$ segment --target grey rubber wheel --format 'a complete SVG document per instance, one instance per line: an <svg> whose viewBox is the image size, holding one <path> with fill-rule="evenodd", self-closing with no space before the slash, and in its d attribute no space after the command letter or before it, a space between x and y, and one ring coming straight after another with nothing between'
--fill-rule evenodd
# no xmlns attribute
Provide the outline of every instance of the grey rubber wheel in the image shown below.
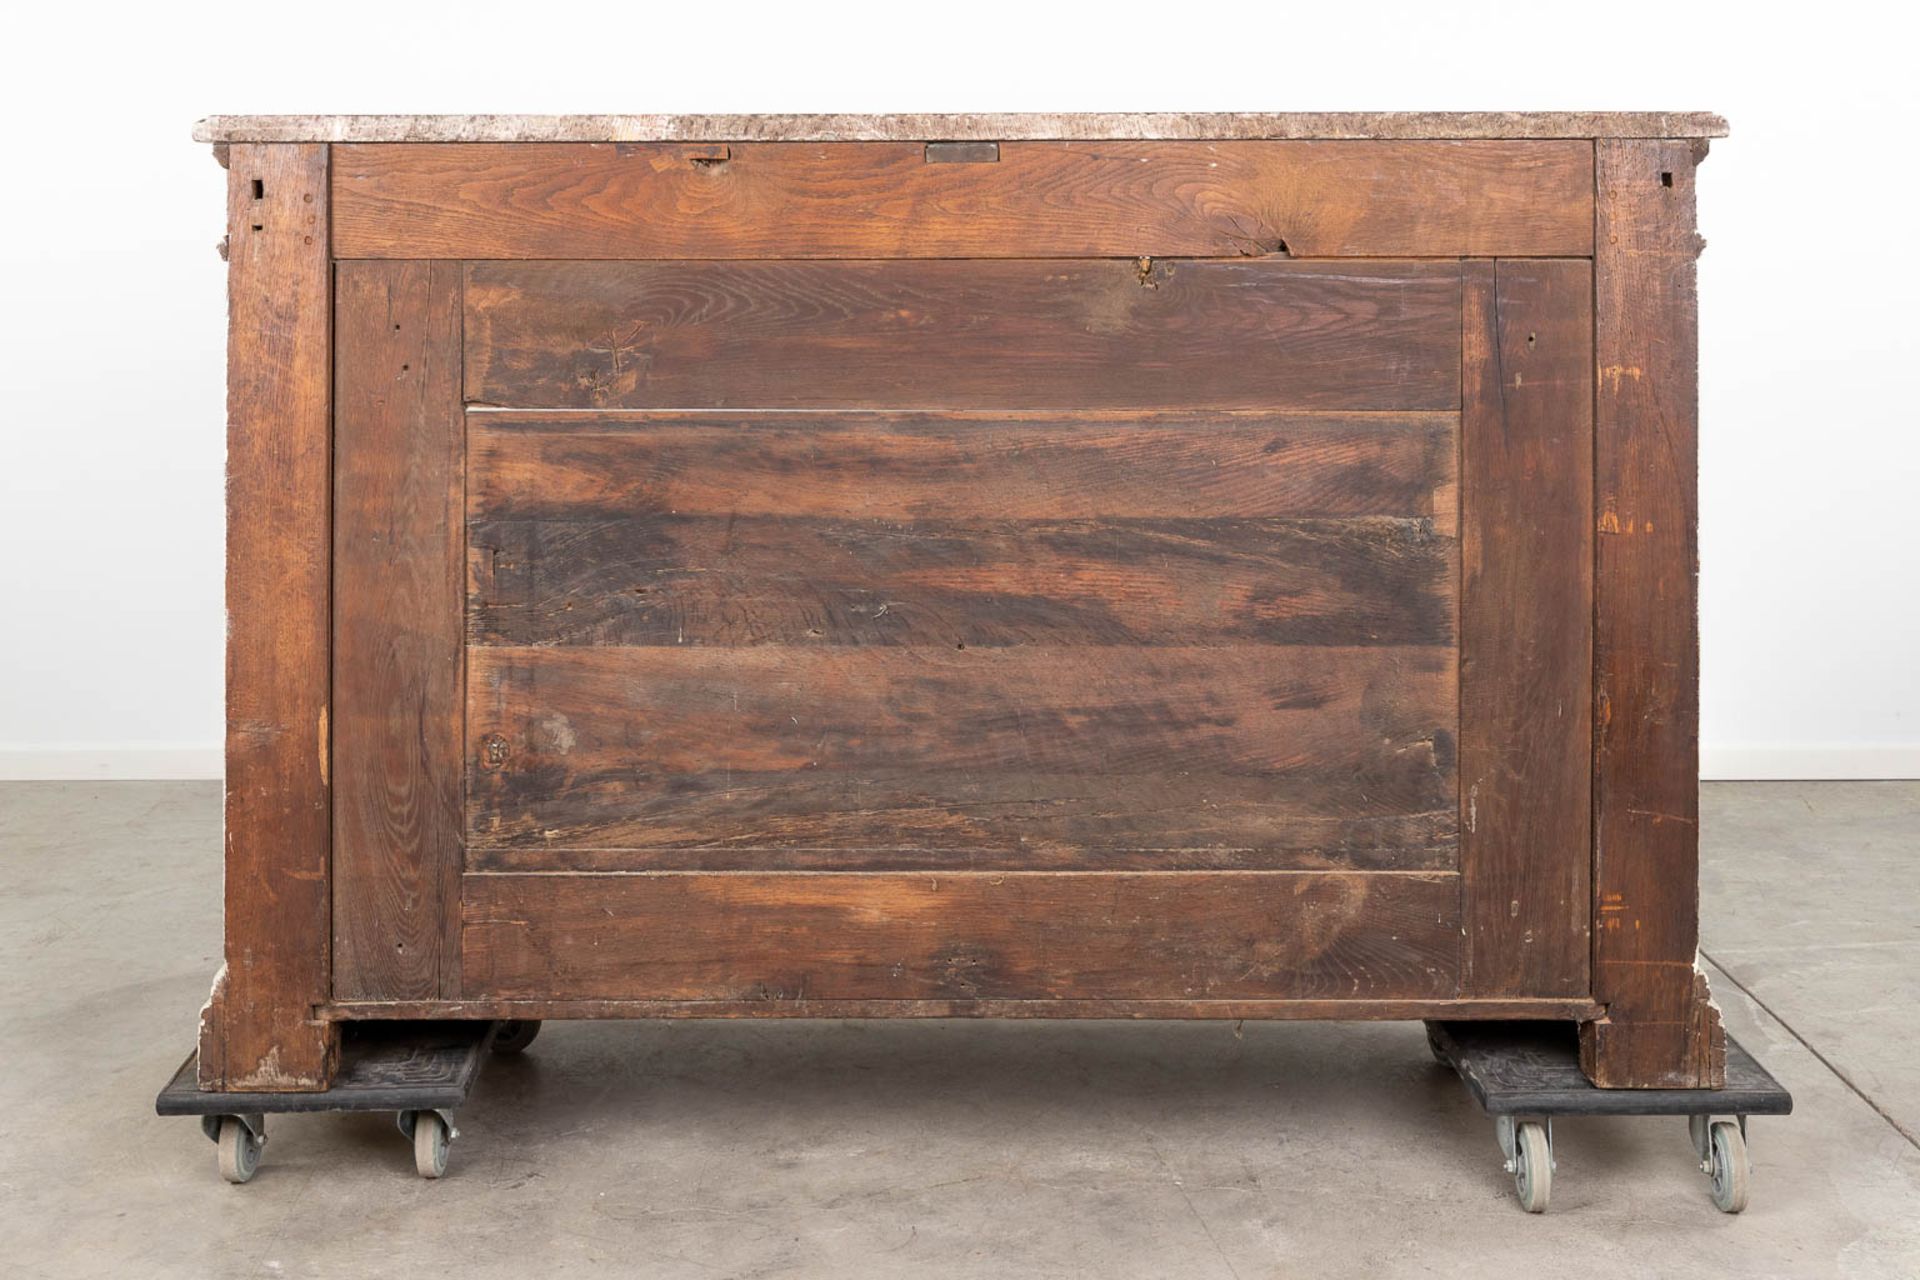
<svg viewBox="0 0 1920 1280"><path fill-rule="evenodd" d="M1426 1042L1430 1053L1436 1063L1452 1068L1452 1064L1440 1046L1438 1035L1433 1025L1429 1023L1426 1027Z"/></svg>
<svg viewBox="0 0 1920 1280"><path fill-rule="evenodd" d="M238 1117L228 1116L221 1119L217 1137L218 1165L221 1176L231 1184L244 1184L252 1178L257 1170L261 1156L264 1138L255 1136L251 1129Z"/></svg>
<svg viewBox="0 0 1920 1280"><path fill-rule="evenodd" d="M450 1137L445 1119L435 1111L420 1111L414 1116L412 1139L417 1173L423 1178L436 1179L443 1177L447 1169Z"/></svg>
<svg viewBox="0 0 1920 1280"><path fill-rule="evenodd" d="M540 1020L511 1020L502 1022L490 1046L495 1054L510 1055L521 1053L532 1043L540 1031L542 1024Z"/></svg>
<svg viewBox="0 0 1920 1280"><path fill-rule="evenodd" d="M1736 1121L1720 1120L1713 1123L1710 1130L1710 1171L1713 1203L1721 1212L1738 1215L1747 1206L1749 1195L1750 1168L1745 1139Z"/></svg>
<svg viewBox="0 0 1920 1280"><path fill-rule="evenodd" d="M1536 1120L1518 1124L1515 1134L1514 1176L1519 1202L1528 1213L1543 1213L1549 1205L1552 1185L1552 1157L1545 1127Z"/></svg>

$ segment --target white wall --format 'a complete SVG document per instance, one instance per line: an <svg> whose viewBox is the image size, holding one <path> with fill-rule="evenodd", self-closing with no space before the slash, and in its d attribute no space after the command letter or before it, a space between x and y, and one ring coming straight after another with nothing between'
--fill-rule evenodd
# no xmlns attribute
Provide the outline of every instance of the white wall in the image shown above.
<svg viewBox="0 0 1920 1280"><path fill-rule="evenodd" d="M1703 515L1706 769L1718 776L1920 776L1920 519L1916 314L1914 20L1909 6L1640 3L1354 3L1333 6L917 5L372 4L335 0L325 5L25 6L9 23L0 359L0 776L208 776L218 771L222 623L223 273L211 246L223 231L223 174L187 133L200 114L250 112L1333 109L1711 109L1734 122L1702 174Z"/></svg>

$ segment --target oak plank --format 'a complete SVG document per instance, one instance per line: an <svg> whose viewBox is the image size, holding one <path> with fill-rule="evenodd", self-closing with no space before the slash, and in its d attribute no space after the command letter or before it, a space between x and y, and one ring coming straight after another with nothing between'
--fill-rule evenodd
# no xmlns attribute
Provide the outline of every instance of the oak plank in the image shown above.
<svg viewBox="0 0 1920 1280"><path fill-rule="evenodd" d="M1608 1016L1582 1027L1582 1065L1602 1087L1719 1087L1725 1076L1724 1032L1695 961L1698 941L1697 331L1695 169L1706 147L1687 141L1605 141L1597 146L1596 315L1596 490L1594 841L1594 989Z"/></svg>
<svg viewBox="0 0 1920 1280"><path fill-rule="evenodd" d="M463 411L459 402L460 267L452 263L348 262L338 268L336 313L334 719L334 992L339 999L399 999L458 993L457 931L447 926L458 910L465 775L462 611L465 599Z"/></svg>
<svg viewBox="0 0 1920 1280"><path fill-rule="evenodd" d="M598 865L649 866L696 851L712 865L757 866L836 850L852 864L1019 865L1099 865L1116 850L1137 851L1146 865L1451 865L1456 841L1453 650L1443 647L1249 646L1201 649L1109 647L983 648L474 648L469 651L470 848L521 850L519 865L575 866L558 850L607 849Z"/></svg>
<svg viewBox="0 0 1920 1280"><path fill-rule="evenodd" d="M1460 769L1464 914L1463 990L1475 996L1570 996L1590 990L1592 575L1592 288L1590 263L1576 260L1501 260L1467 264L1461 485L1462 525Z"/></svg>
<svg viewBox="0 0 1920 1280"><path fill-rule="evenodd" d="M330 995L328 930L330 815L329 752L330 602L330 275L326 145L235 144L230 148L228 182L229 253L225 867L225 961L201 1020L198 1061L200 1086L207 1090L312 1091L327 1087L337 1060L337 1035L312 1011Z"/></svg>
<svg viewBox="0 0 1920 1280"><path fill-rule="evenodd" d="M464 987L477 996L571 999L787 1000L892 999L1412 998L1451 995L1457 971L1457 884L1449 874L1217 873L826 874L469 875L464 882Z"/></svg>
<svg viewBox="0 0 1920 1280"><path fill-rule="evenodd" d="M1209 257L1291 253L1299 257L1417 257L1583 255L1592 252L1592 145L1585 140L1004 142L993 165L929 164L924 141L838 143L734 142L723 148L689 143L415 143L338 146L334 185L338 250L342 258L621 259Z"/></svg>
<svg viewBox="0 0 1920 1280"><path fill-rule="evenodd" d="M1456 411L1460 400L1458 263L1308 263L1263 259L1145 264L1092 261L722 262L478 262L468 266L466 392L469 402L524 408L747 408L990 409L1213 408Z"/></svg>
<svg viewBox="0 0 1920 1280"><path fill-rule="evenodd" d="M1307 414L1260 410L913 413L628 411L524 414L475 410L469 420L469 516L474 520L623 519L641 515L820 516L887 521L965 518L988 520L1419 517L1449 535L1455 530L1457 413Z"/></svg>
<svg viewBox="0 0 1920 1280"><path fill-rule="evenodd" d="M1286 520L885 521L667 516L613 521L487 521L471 526L474 643L521 645L1157 645L1225 644L1449 645L1453 638L1455 544L1418 519Z"/></svg>

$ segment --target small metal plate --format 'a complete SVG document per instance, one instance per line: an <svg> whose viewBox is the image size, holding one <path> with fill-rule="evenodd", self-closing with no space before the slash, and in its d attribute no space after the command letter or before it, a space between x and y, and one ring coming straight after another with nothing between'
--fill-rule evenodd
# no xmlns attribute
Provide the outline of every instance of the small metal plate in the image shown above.
<svg viewBox="0 0 1920 1280"><path fill-rule="evenodd" d="M1577 1030L1570 1022L1454 1022L1430 1024L1436 1048L1448 1059L1484 1110L1491 1115L1782 1115L1792 1112L1792 1096L1731 1036L1727 1037L1726 1088L1714 1090L1658 1089L1600 1089L1591 1084L1579 1068Z"/></svg>
<svg viewBox="0 0 1920 1280"><path fill-rule="evenodd" d="M453 1109L464 1103L477 1076L482 1054L495 1026L487 1022L424 1022L356 1023L344 1025L340 1066L332 1088L316 1092L222 1092L201 1090L197 1083L197 1052L189 1056L155 1101L159 1115L187 1115Z"/></svg>

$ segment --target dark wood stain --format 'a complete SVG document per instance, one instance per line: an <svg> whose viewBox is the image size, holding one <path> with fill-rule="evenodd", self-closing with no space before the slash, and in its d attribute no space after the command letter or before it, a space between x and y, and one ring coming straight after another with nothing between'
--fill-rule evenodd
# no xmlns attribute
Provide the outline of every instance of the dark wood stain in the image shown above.
<svg viewBox="0 0 1920 1280"><path fill-rule="evenodd" d="M330 830L329 732L330 622L330 266L328 261L327 146L234 144L228 181L229 256L225 870L225 964L201 1021L198 1060L203 1089L311 1092L326 1088L337 1061L337 1035L311 1011L329 997L328 890Z"/></svg>
<svg viewBox="0 0 1920 1280"><path fill-rule="evenodd" d="M1594 817L1594 989L1608 1016L1583 1027L1581 1063L1595 1083L1607 1087L1719 1087L1725 1072L1725 1032L1695 962L1698 940L1697 315L1694 176L1705 143L1606 141L1597 147L1598 222L1596 263L1596 539Z"/></svg>
<svg viewBox="0 0 1920 1280"><path fill-rule="evenodd" d="M999 523L846 521L712 516L581 522L488 521L472 526L472 637L476 643L520 645L1201 645L1253 641L1281 644L1452 644L1455 546L1424 521L1122 520Z"/></svg>
<svg viewBox="0 0 1920 1280"><path fill-rule="evenodd" d="M775 1004L800 1000L1250 998L1413 998L1452 993L1457 974L1456 884L1453 875L1254 873L851 875L792 874L472 875L464 882L464 988L480 997L725 1000Z"/></svg>
<svg viewBox="0 0 1920 1280"><path fill-rule="evenodd" d="M567 259L1203 257L1291 253L1308 256L1586 255L1592 250L1592 145L1584 141L1251 141L1225 142L1009 142L992 164L928 164L929 148L918 142L673 144L386 144L337 146L334 194L340 257Z"/></svg>
<svg viewBox="0 0 1920 1280"><path fill-rule="evenodd" d="M1592 511L1592 265L1583 259L1468 263L1462 434L1461 790L1466 992L1482 996L1568 996L1589 990Z"/></svg>
<svg viewBox="0 0 1920 1280"><path fill-rule="evenodd" d="M527 408L1226 408L1456 411L1459 403L1459 269L1457 263L1305 263L1269 259L1151 264L1087 261L973 261L658 263L566 262L475 263L468 266L466 392L472 402ZM971 166L931 166L930 170L974 172Z"/></svg>
<svg viewBox="0 0 1920 1280"><path fill-rule="evenodd" d="M1457 414L1307 414L1261 411L1089 411L1068 413L628 412L523 415L475 411L469 421L469 514L474 520L621 519L644 515L810 516L879 521L1398 517L1425 517L1447 535L1454 529Z"/></svg>
<svg viewBox="0 0 1920 1280"><path fill-rule="evenodd" d="M1109 850L1162 851L1207 862L1339 866L1348 848L1368 865L1450 865L1456 836L1453 651L1443 648L1254 646L1201 649L1155 648L477 648L470 650L471 843L477 848L721 848L750 863L759 850L842 848L865 864L906 849L914 857L1071 859L1099 866Z"/></svg>
<svg viewBox="0 0 1920 1280"><path fill-rule="evenodd" d="M464 416L459 401L460 269L456 263L341 263L336 276L334 618L334 994L340 998L404 998L457 993L457 935L445 927L459 888L464 796L463 600Z"/></svg>

